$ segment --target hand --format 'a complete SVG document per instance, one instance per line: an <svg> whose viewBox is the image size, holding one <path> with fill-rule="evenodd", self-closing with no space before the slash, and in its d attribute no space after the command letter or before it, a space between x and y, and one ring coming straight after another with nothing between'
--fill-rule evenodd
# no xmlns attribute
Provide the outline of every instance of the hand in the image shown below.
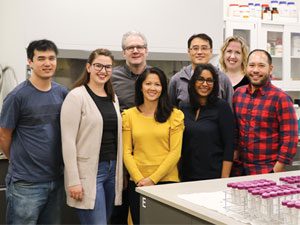
<svg viewBox="0 0 300 225"><path fill-rule="evenodd" d="M285 168L285 165L284 164L279 162L280 161L277 161L274 166L273 169L274 173L280 172L284 172L285 170L284 166Z"/></svg>
<svg viewBox="0 0 300 225"><path fill-rule="evenodd" d="M236 149L234 152L233 159L233 161L238 161L239 159L239 153Z"/></svg>
<svg viewBox="0 0 300 225"><path fill-rule="evenodd" d="M68 187L68 190L70 197L78 201L81 201L83 198L84 192L81 184L77 185L76 185Z"/></svg>
<svg viewBox="0 0 300 225"><path fill-rule="evenodd" d="M148 186L155 185L155 183L148 177L146 178L145 178L139 181L137 184L138 187L144 186Z"/></svg>

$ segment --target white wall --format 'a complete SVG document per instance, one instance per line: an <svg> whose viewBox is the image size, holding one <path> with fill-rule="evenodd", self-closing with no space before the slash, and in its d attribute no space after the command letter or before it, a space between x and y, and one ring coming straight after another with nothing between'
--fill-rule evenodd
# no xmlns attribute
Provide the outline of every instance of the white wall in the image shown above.
<svg viewBox="0 0 300 225"><path fill-rule="evenodd" d="M223 38L223 13L222 0L203 1L199 0L24 0L0 0L1 29L0 42L0 64L9 63L16 68L17 74L20 80L25 79L24 64L25 48L29 42L35 39L46 38L54 41L61 51L61 56L72 58L86 57L89 51L99 47L107 47L120 57L122 34L130 30L138 30L145 34L149 43L150 59L169 60L179 60L186 59L187 40L193 33L206 33L214 39L214 52L218 54ZM4 30L5 37L1 37Z"/></svg>
<svg viewBox="0 0 300 225"><path fill-rule="evenodd" d="M26 75L26 62L25 39L25 27L23 23L25 17L25 13L24 9L25 1L19 0L0 0L0 63L4 69L5 66L11 66L17 74L18 80L19 82L25 79Z"/></svg>

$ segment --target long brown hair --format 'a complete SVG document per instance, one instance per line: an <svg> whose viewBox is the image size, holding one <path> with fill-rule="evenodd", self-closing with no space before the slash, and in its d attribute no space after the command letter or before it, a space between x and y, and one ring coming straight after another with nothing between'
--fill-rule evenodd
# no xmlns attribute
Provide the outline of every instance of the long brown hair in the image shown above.
<svg viewBox="0 0 300 225"><path fill-rule="evenodd" d="M111 52L107 49L99 48L101 49L97 49L92 52L91 53L87 61L88 64L92 65L93 61L99 56L101 55L106 56L111 58L112 62L114 62L114 57ZM74 83L73 88L88 84L88 83L90 80L90 74L87 70L86 67L84 71L82 74L76 82ZM111 80L110 78L104 85L104 89L109 97L111 98L114 103L115 101L115 92L114 92Z"/></svg>

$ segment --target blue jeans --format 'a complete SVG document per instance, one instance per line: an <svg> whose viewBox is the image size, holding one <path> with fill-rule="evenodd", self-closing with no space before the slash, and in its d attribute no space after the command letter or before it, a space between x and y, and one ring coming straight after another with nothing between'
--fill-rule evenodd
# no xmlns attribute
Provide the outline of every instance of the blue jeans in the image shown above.
<svg viewBox="0 0 300 225"><path fill-rule="evenodd" d="M115 191L115 180L116 160L106 161L100 162L98 166L97 181L97 187L95 205L94 209L90 210L82 209L77 209L77 210L81 224L101 225L106 224L111 214L113 207L114 203Z"/></svg>
<svg viewBox="0 0 300 225"><path fill-rule="evenodd" d="M7 224L60 224L61 220L61 216L62 204L64 195L64 191L63 178L56 181L38 183L34 183L22 181L12 182L8 183L6 188L6 193L7 207L6 216Z"/></svg>

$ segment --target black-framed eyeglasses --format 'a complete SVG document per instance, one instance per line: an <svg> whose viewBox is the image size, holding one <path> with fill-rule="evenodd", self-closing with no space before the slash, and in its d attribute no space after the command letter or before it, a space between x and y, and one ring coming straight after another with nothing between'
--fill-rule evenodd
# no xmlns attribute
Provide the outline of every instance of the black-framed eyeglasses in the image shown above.
<svg viewBox="0 0 300 225"><path fill-rule="evenodd" d="M207 85L212 86L214 83L214 79L209 79L211 78L206 79L200 76L200 78L199 76L196 80L201 84L204 84L205 81L207 84Z"/></svg>
<svg viewBox="0 0 300 225"><path fill-rule="evenodd" d="M137 45L133 46L128 46L123 49L130 52L133 52L134 50L135 49L140 52L141 51L145 49L147 47L144 45Z"/></svg>
<svg viewBox="0 0 300 225"><path fill-rule="evenodd" d="M211 48L208 46L204 46L206 45L202 46L194 46L189 49L194 52L199 52L201 49L201 52L208 52Z"/></svg>
<svg viewBox="0 0 300 225"><path fill-rule="evenodd" d="M109 65L104 65L99 63L96 63L92 64L93 68L97 71L99 71L97 72L101 71L104 67L106 72L111 72L112 70L112 65L107 64Z"/></svg>

